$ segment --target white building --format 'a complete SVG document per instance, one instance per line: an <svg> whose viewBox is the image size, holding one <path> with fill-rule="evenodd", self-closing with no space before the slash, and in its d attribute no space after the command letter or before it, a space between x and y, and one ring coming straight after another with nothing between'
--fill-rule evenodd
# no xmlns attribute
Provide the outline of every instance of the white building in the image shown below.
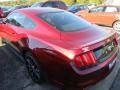
<svg viewBox="0 0 120 90"><path fill-rule="evenodd" d="M120 0L106 0L105 4L110 5L120 5Z"/></svg>

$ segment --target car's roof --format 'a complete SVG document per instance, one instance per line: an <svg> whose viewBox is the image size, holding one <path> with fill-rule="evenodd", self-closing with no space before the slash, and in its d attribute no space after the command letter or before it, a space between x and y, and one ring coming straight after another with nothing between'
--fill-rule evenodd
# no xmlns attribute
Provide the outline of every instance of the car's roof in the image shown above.
<svg viewBox="0 0 120 90"><path fill-rule="evenodd" d="M16 10L16 11L24 13L35 14L39 14L51 12L56 12L65 11L60 9L55 8L45 7L39 7L37 8L25 8Z"/></svg>

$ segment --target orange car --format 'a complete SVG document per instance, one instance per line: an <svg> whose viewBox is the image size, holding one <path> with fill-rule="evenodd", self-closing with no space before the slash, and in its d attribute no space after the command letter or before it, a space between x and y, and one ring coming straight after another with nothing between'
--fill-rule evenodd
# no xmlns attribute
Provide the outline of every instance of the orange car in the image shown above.
<svg viewBox="0 0 120 90"><path fill-rule="evenodd" d="M93 8L89 10L80 11L76 13L75 14L84 18L91 22L96 24L108 26L112 26L113 28L114 29L120 31L120 6L106 5L102 5L104 6L98 6Z"/></svg>

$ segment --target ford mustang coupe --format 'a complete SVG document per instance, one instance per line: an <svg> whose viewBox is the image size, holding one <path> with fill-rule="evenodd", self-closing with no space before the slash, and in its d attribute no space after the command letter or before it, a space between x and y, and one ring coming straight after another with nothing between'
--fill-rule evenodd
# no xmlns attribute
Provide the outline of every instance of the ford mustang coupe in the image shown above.
<svg viewBox="0 0 120 90"><path fill-rule="evenodd" d="M61 85L70 85L79 86L81 87L95 83L102 79L106 76L112 71L114 66L117 59L118 46L117 45L116 36L115 32L109 30L105 30L95 25L91 24L85 20L73 14L63 10L51 8L28 8L24 9L20 9L15 11L8 15L7 19L4 23L0 24L0 35L4 41L11 45L13 48L22 53L25 59L26 66L31 77L35 82L40 83L46 78L53 82L57 83Z"/></svg>

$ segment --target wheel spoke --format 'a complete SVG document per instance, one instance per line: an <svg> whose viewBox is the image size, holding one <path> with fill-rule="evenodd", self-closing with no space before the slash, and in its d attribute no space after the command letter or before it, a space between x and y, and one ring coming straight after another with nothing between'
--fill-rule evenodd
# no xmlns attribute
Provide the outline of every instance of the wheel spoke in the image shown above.
<svg viewBox="0 0 120 90"><path fill-rule="evenodd" d="M27 57L26 62L26 66L28 70L28 72L29 72L31 77L35 80L40 80L41 76L40 75L40 70L33 60L32 59L31 57Z"/></svg>

